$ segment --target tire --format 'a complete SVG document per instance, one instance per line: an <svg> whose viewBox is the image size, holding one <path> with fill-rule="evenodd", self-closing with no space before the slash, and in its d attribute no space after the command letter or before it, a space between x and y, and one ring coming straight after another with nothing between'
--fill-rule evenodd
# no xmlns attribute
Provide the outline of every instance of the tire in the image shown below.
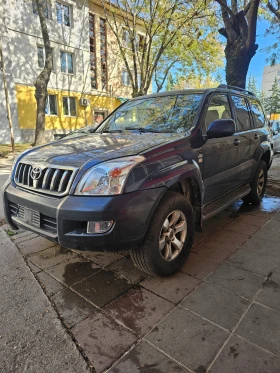
<svg viewBox="0 0 280 373"><path fill-rule="evenodd" d="M194 214L193 209L189 201L181 194L173 192L167 192L163 197L153 215L142 244L130 252L131 258L134 264L140 269L150 274L161 277L169 276L175 273L184 264L187 259L192 247L194 235ZM177 223L172 223L178 218ZM177 234L174 226L177 226Z"/></svg>
<svg viewBox="0 0 280 373"><path fill-rule="evenodd" d="M261 160L256 171L256 173L250 185L251 187L251 192L246 196L243 199L244 202L249 204L253 204L255 205L259 203L262 199L264 195L266 189L267 179L267 167L266 163L262 160ZM260 183L261 180L261 185Z"/></svg>

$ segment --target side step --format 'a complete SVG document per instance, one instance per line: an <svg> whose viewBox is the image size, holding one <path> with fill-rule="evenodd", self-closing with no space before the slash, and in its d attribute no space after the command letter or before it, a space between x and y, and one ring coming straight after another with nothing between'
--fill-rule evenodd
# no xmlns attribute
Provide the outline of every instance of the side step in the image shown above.
<svg viewBox="0 0 280 373"><path fill-rule="evenodd" d="M239 199L240 199L250 193L251 189L249 185L247 184L232 192L224 196L210 204L204 207L203 214L203 220L209 219L223 210Z"/></svg>

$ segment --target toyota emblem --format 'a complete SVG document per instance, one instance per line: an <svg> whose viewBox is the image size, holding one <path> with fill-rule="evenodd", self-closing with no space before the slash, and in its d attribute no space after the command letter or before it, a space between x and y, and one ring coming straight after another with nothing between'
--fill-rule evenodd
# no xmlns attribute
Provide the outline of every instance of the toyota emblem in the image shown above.
<svg viewBox="0 0 280 373"><path fill-rule="evenodd" d="M30 175L33 180L37 180L41 177L42 173L42 169L39 167L33 167L31 171L31 174Z"/></svg>

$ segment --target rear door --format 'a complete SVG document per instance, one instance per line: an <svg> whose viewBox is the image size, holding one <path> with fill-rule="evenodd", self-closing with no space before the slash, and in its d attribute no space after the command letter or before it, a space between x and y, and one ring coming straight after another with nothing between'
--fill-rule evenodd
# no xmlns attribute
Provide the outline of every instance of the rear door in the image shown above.
<svg viewBox="0 0 280 373"><path fill-rule="evenodd" d="M259 158L258 149L260 149L260 143L267 141L267 128L266 130L267 121L263 110L260 103L257 99L253 98L247 98L250 106L252 119L253 119L253 129L250 133L250 160L248 156L246 164L243 168L242 173L242 178L244 182L250 182L254 176L258 165Z"/></svg>
<svg viewBox="0 0 280 373"><path fill-rule="evenodd" d="M259 143L258 138L254 125L253 119L250 112L250 107L248 102L246 98L242 95L232 94L231 97L235 112L237 135L240 141L239 147L240 155L241 184L245 184L252 179L252 172L254 172L255 168L254 154Z"/></svg>
<svg viewBox="0 0 280 373"><path fill-rule="evenodd" d="M214 120L223 119L234 119L230 104L228 94L217 93L211 98L204 121L204 128L205 142L203 146L203 161L204 165L203 170L203 174L205 189L205 198L204 203L208 204L240 186L240 164L239 141L238 136L233 136L217 138L207 139L206 133L209 126Z"/></svg>

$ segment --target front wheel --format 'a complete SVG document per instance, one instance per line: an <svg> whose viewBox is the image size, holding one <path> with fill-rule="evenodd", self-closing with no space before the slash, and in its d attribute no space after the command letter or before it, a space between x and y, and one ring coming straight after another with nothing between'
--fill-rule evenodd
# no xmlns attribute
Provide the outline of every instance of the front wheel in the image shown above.
<svg viewBox="0 0 280 373"><path fill-rule="evenodd" d="M172 192L168 192L163 198L155 211L145 236L143 243L137 248L131 251L131 258L136 266L147 273L162 277L168 276L174 274L186 261L192 246L194 234L194 215L192 207L189 201L181 194Z"/></svg>
<svg viewBox="0 0 280 373"><path fill-rule="evenodd" d="M251 183L251 191L248 195L243 198L244 202L253 204L257 204L260 202L264 195L266 189L267 179L267 166L266 164L262 159L259 164L255 175L254 178Z"/></svg>

